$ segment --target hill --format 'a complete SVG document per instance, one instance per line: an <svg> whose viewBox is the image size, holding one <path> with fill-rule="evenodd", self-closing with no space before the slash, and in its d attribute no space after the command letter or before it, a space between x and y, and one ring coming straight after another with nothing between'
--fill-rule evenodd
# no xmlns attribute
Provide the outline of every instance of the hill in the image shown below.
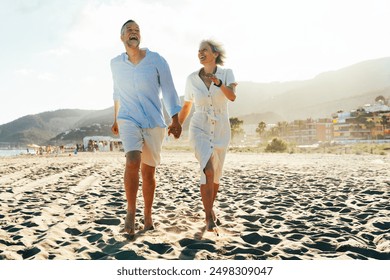
<svg viewBox="0 0 390 280"><path fill-rule="evenodd" d="M237 98L235 102L229 104L230 117L239 117L246 124L257 124L262 121L272 123L310 118L329 118L335 112L341 110L348 111L373 102L377 96L381 95L386 98L390 98L390 57L366 61L335 71L323 73L310 80L300 81L265 83L239 82L237 89ZM80 142L84 136L93 135L112 135L110 129L113 119L113 106L103 110L78 110L66 109L25 116L14 121L0 126L0 142L16 143L23 144L34 143L41 144L75 142ZM188 121L184 124L184 129L188 128Z"/></svg>
<svg viewBox="0 0 390 280"><path fill-rule="evenodd" d="M390 57L374 60L366 61L335 71L323 73L311 80L280 83L260 84L245 82L241 82L237 88L237 100L230 107L230 115L235 116L272 112L280 116L283 120L290 121L297 119L305 119L309 117L316 118L330 117L331 114L339 110L349 111L367 103L373 103L374 99L379 95L384 95L387 99L390 95ZM262 121L258 118L257 122Z"/></svg>
<svg viewBox="0 0 390 280"><path fill-rule="evenodd" d="M18 144L36 143L41 144L45 143L50 139L62 132L75 127L76 123L94 112L89 110L69 109L63 109L61 110L51 111L33 115L28 115L6 124L0 126L0 142L4 142Z"/></svg>

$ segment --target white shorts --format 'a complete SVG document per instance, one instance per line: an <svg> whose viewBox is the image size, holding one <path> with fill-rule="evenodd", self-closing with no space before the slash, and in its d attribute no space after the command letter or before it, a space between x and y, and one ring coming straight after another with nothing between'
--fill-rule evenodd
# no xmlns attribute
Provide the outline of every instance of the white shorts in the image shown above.
<svg viewBox="0 0 390 280"><path fill-rule="evenodd" d="M118 120L118 122L120 137L122 141L125 153L132 151L141 151L141 162L151 166L155 167L160 164L161 154L160 156L162 145L166 130L167 129L159 127L151 128L141 128L136 125L132 122L127 120Z"/></svg>

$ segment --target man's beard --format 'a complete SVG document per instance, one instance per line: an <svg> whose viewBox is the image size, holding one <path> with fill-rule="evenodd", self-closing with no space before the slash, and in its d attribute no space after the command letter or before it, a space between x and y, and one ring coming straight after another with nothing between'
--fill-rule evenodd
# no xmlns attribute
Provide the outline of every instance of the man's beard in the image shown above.
<svg viewBox="0 0 390 280"><path fill-rule="evenodd" d="M140 43L140 42L141 41L132 39L127 41L126 40L126 45L129 47L138 47Z"/></svg>

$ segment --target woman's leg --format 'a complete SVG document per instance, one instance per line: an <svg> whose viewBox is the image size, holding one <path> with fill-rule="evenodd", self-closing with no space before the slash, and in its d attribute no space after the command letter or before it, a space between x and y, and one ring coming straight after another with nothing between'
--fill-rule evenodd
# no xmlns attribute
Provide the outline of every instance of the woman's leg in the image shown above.
<svg viewBox="0 0 390 280"><path fill-rule="evenodd" d="M214 203L216 199L217 194L219 189L219 184L214 183L213 186L213 206L214 204ZM212 210L212 217L215 222L217 221L217 218L215 214L214 210Z"/></svg>
<svg viewBox="0 0 390 280"><path fill-rule="evenodd" d="M211 160L211 158L207 163L203 171L205 173L206 179L206 184L201 184L200 190L203 204L206 218L206 227L207 231L213 231L216 226L214 221L213 218L213 202L215 198L214 193L214 182L213 184L214 176L214 172Z"/></svg>

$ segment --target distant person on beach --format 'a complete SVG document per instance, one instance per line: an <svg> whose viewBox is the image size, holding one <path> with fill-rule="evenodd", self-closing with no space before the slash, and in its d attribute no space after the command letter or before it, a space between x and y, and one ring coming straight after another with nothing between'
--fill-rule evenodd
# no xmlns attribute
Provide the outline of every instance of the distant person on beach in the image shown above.
<svg viewBox="0 0 390 280"><path fill-rule="evenodd" d="M225 69L218 66L224 64L225 52L222 45L212 40L205 40L200 43L198 54L199 62L204 66L188 76L185 89L184 104L182 109L179 114L179 123L183 124L186 119L189 115L194 102L195 110L190 122L189 131L189 136L191 145L200 164L201 175L200 182L200 190L206 218L206 229L209 231L216 231L216 217L213 209L213 205L218 191L224 161L231 135L230 124L227 107L229 101L234 101L236 98L235 89L237 84L231 69Z"/></svg>
<svg viewBox="0 0 390 280"><path fill-rule="evenodd" d="M121 28L121 38L126 51L111 60L111 69L113 78L114 120L112 131L115 136L119 134L122 141L126 157L126 162L124 176L124 181L127 203L127 213L125 221L125 231L131 235L135 235L136 199L139 186L139 173L141 169L142 179L142 189L144 201L144 230L153 229L152 212L152 207L156 185L155 174L155 168L159 165L161 148L167 126L164 119L162 103L159 96L161 91L165 108L172 120L168 128L168 135L172 134L176 139L180 136L182 129L178 119L178 113L181 109L180 101L174 85L169 66L165 59L157 53L145 48L140 48L141 35L139 26L134 20L128 20Z"/></svg>

